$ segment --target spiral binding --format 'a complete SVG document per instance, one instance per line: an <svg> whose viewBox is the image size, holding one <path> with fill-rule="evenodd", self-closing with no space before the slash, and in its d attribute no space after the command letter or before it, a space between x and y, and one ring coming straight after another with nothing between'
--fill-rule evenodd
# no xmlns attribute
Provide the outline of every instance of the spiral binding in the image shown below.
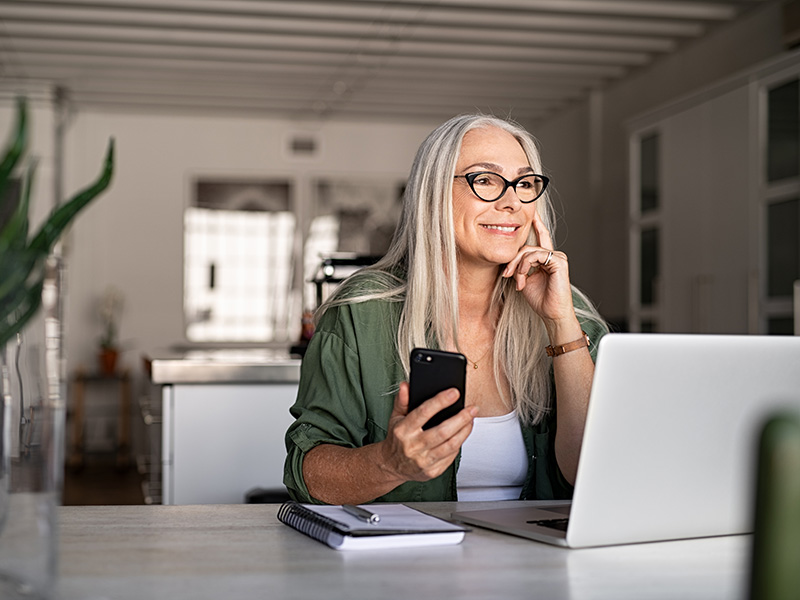
<svg viewBox="0 0 800 600"><path fill-rule="evenodd" d="M340 525L334 520L319 514L309 509L294 501L290 501L283 504L280 508L277 516L280 521L301 532L315 539L327 544L330 534L335 532L341 534Z"/></svg>

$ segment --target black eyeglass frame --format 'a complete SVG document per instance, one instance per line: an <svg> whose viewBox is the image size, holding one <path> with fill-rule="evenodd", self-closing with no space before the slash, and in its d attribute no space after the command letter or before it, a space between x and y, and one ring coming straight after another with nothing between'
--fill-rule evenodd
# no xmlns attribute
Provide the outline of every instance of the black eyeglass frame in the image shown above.
<svg viewBox="0 0 800 600"><path fill-rule="evenodd" d="M502 198L509 187L513 187L516 194L516 188L519 182L528 177L539 177L543 182L542 189L538 195L532 199L526 201L519 198L520 202L526 204L534 202L543 195L548 186L550 179L544 175L533 173L526 174L512 181L505 179L502 175L489 171L482 171L459 175L454 175L454 178L462 178L466 179L470 188L477 198L485 202L494 202ZM492 175L500 178L504 183L504 188L496 198L488 200L479 195L475 189L473 182L478 176L487 174Z"/></svg>

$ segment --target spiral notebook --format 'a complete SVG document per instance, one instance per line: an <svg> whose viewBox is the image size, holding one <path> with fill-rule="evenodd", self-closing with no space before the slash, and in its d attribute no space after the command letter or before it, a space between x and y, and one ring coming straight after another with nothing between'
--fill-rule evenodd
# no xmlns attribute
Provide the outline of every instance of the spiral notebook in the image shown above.
<svg viewBox="0 0 800 600"><path fill-rule="evenodd" d="M340 506L302 504L291 501L283 504L278 511L278 519L285 524L337 550L352 550L412 547L459 544L463 539L467 528L451 523L401 504L371 504L366 508L380 516L380 521L374 524L368 523L348 513Z"/></svg>

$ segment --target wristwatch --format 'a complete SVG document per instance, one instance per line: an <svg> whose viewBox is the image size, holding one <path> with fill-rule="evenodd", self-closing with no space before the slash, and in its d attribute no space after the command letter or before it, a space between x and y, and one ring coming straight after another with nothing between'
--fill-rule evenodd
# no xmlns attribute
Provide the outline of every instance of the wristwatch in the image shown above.
<svg viewBox="0 0 800 600"><path fill-rule="evenodd" d="M545 349L548 356L553 357L557 356L582 348L590 346L590 340L588 335L586 332L582 332L584 336L579 339L565 344L556 346L548 345Z"/></svg>

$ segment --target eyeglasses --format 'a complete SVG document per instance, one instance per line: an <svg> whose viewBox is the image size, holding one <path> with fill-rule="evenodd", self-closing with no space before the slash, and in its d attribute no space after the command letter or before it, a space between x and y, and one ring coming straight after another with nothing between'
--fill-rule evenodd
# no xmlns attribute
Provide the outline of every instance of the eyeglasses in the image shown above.
<svg viewBox="0 0 800 600"><path fill-rule="evenodd" d="M491 172L486 171L453 176L456 178L465 178L476 196L483 201L490 202L496 201L503 196L508 187L513 187L521 203L531 203L543 194L549 183L549 177L537 174L529 174L510 181L498 174Z"/></svg>

